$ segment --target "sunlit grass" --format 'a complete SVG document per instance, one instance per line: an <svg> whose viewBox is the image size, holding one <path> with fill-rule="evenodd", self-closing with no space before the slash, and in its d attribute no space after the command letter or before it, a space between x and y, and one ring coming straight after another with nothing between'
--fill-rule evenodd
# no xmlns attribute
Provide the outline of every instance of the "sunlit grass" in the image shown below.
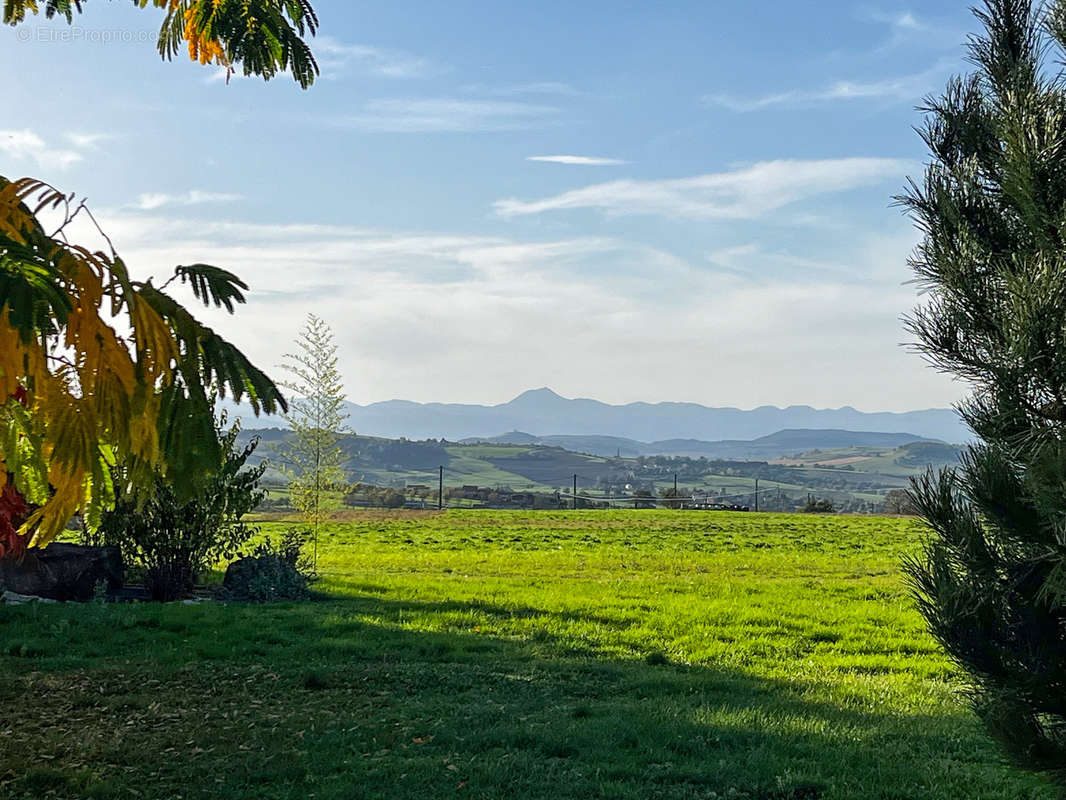
<svg viewBox="0 0 1066 800"><path fill-rule="evenodd" d="M157 797L384 798L470 797L776 798L1052 798L1051 789L1004 766L959 697L956 674L923 628L899 577L898 559L918 541L917 525L902 519L682 512L481 512L350 514L324 530L319 544L322 600L304 605L26 608L0 610L0 666L9 679L0 685L0 797Z"/></svg>

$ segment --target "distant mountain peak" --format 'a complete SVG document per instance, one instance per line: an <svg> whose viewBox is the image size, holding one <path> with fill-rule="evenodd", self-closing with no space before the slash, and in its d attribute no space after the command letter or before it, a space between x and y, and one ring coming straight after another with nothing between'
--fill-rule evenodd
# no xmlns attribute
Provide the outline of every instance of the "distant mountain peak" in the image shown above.
<svg viewBox="0 0 1066 800"><path fill-rule="evenodd" d="M547 397L558 398L562 399L560 395L550 388L551 387L543 386L538 388L527 390L518 396L520 397L527 396Z"/></svg>
<svg viewBox="0 0 1066 800"><path fill-rule="evenodd" d="M547 386L528 390L515 397L508 405L518 403L529 403L533 402L540 403L552 401L566 400Z"/></svg>

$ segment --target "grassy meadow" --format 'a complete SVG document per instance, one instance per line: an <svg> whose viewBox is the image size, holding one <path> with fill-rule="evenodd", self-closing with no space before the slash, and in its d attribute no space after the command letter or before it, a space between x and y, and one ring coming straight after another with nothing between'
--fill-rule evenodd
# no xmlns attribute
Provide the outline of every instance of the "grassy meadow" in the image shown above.
<svg viewBox="0 0 1066 800"><path fill-rule="evenodd" d="M314 602L253 607L213 604L0 607L0 798L496 798L722 798L876 800L1054 798L1052 788L1003 764L960 698L956 673L925 632L902 584L897 563L921 536L914 522L897 518L658 511L586 512L352 512L323 530L320 542L321 597Z"/></svg>

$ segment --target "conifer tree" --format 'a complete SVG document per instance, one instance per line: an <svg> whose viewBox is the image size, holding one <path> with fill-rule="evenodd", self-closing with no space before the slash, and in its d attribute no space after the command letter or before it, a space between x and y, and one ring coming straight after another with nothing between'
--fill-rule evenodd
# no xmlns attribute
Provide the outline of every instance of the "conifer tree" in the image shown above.
<svg viewBox="0 0 1066 800"><path fill-rule="evenodd" d="M296 340L296 352L285 355L281 367L290 375L283 385L292 391L287 418L293 431L293 437L284 450L284 463L290 478L290 495L293 506L302 513L312 532L315 567L317 563L319 527L340 504L338 498L346 477L343 467L342 439L348 432L343 383L338 366L337 349L332 331L326 322L310 313L305 325Z"/></svg>
<svg viewBox="0 0 1066 800"><path fill-rule="evenodd" d="M1050 56L1061 63L1066 36L1066 10L1060 2L1048 7L1025 0L989 0L975 13L985 29L967 47L976 72L950 81L943 96L927 101L922 136L931 154L923 183L913 183L901 199L924 236L910 262L925 296L908 321L919 347L935 366L966 381L973 389L959 410L978 439L958 466L914 481L912 501L932 531L924 551L906 564L922 611L934 635L968 675L974 708L995 738L1025 767L1046 773L1066 786L1066 317L1066 79Z"/></svg>

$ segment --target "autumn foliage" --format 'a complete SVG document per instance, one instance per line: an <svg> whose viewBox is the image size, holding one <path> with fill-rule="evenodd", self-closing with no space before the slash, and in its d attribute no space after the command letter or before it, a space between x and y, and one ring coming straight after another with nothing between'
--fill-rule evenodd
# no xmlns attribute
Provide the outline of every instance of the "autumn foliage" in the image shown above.
<svg viewBox="0 0 1066 800"><path fill-rule="evenodd" d="M32 177L12 181L0 176L0 398L8 398L0 404L0 557L51 541L78 510L90 529L99 525L102 512L115 503L114 469L120 462L127 488L150 487L162 476L180 499L193 491L190 476L201 477L219 463L218 441L213 428L213 400L219 395L248 400L256 413L283 410L286 403L272 381L223 338L201 323L165 289L176 280L189 286L197 300L233 311L248 287L232 273L207 265L178 266L164 284L136 280L84 204ZM286 70L303 89L311 86L319 70L305 38L315 34L319 21L308 0L132 0L138 8L154 7L164 12L157 48L167 60L185 48L193 60L269 79ZM3 23L18 25L37 12L71 21L85 9L82 0L3 0ZM106 246L93 249L69 240L69 227L78 217L94 226ZM57 218L57 226L46 230L43 217Z"/></svg>
<svg viewBox="0 0 1066 800"><path fill-rule="evenodd" d="M249 400L256 412L284 409L284 400L271 380L214 331L198 322L186 308L150 280L135 281L114 249L92 251L67 239L66 229L80 214L92 219L87 208L42 182L30 179L10 181L0 178L0 383L0 396L9 399L0 406L0 475L7 498L17 496L35 508L21 527L31 544L42 545L54 538L75 512L82 511L90 528L98 524L102 511L113 503L112 468L121 461L134 484L148 484L160 471L173 481L180 494L184 478L219 463L211 407L215 392ZM169 281L187 283L200 301L232 310L244 300L245 283L224 270L200 264L177 267ZM51 234L41 225L41 213L56 214L60 225Z"/></svg>
<svg viewBox="0 0 1066 800"><path fill-rule="evenodd" d="M9 479L0 491L0 559L8 557L19 557L26 549L26 536L19 533L19 528L29 513L29 507Z"/></svg>

